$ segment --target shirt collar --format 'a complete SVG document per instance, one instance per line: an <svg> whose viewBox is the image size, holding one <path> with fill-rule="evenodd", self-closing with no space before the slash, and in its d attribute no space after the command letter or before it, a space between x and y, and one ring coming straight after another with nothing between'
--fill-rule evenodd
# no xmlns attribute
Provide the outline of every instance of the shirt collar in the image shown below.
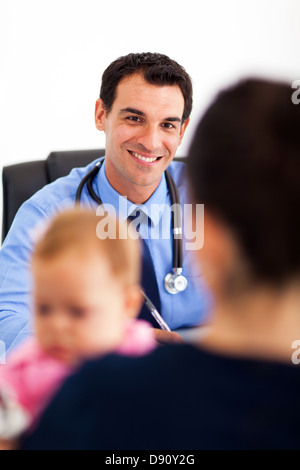
<svg viewBox="0 0 300 470"><path fill-rule="evenodd" d="M168 191L165 174L163 174L158 186L149 199L143 204L134 204L125 197L122 196L112 187L107 178L105 170L105 158L96 178L97 191L104 205L107 204L111 204L116 210L118 215L125 220L137 210L140 210L150 218L152 226L156 226L159 222L162 216L163 211L158 208L165 204L169 204L168 197Z"/></svg>

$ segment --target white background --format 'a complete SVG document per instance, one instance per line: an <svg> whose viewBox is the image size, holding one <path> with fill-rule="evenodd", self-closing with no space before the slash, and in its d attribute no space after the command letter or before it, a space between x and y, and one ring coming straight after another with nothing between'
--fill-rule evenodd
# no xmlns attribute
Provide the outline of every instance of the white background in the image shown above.
<svg viewBox="0 0 300 470"><path fill-rule="evenodd" d="M194 106L192 120L178 154L185 155L198 118L218 90L244 76L253 75L292 81L300 78L300 59L299 55L300 35L300 0L151 0L147 1L137 0L0 0L0 172L3 166L23 161L43 159L53 150L66 150L100 148L105 146L104 135L94 127L94 105L99 93L102 72L115 58L130 52L160 52L168 55L183 65L191 76L194 84Z"/></svg>

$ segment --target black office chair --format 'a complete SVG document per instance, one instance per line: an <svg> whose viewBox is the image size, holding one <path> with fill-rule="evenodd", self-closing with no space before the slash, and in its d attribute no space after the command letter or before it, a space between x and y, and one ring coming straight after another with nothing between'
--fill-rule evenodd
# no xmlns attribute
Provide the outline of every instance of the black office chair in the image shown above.
<svg viewBox="0 0 300 470"><path fill-rule="evenodd" d="M46 160L31 161L7 166L3 168L2 176L3 186L3 202L2 241L3 241L10 227L16 213L22 203L33 195L37 191L47 184L55 180L59 177L67 175L72 168L85 166L92 161L105 155L105 149L93 149L91 150L67 151L59 151L51 152Z"/></svg>

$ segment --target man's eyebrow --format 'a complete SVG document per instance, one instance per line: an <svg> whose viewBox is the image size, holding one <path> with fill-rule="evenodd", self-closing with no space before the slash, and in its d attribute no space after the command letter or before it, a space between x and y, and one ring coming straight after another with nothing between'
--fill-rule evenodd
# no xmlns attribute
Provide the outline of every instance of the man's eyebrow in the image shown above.
<svg viewBox="0 0 300 470"><path fill-rule="evenodd" d="M129 113L127 112L134 114L140 115L141 116L145 116L145 113L141 111L130 107L127 107L122 109L121 108L120 113Z"/></svg>
<svg viewBox="0 0 300 470"><path fill-rule="evenodd" d="M127 107L120 110L120 113L128 113L136 114L140 116L145 116L145 113L137 109L129 107ZM183 120L178 117L168 117L164 119L163 120L163 121L172 122L177 122L181 123L182 121Z"/></svg>
<svg viewBox="0 0 300 470"><path fill-rule="evenodd" d="M173 122L179 122L181 123L182 121L183 120L178 117L169 117L165 119L164 120L164 121Z"/></svg>

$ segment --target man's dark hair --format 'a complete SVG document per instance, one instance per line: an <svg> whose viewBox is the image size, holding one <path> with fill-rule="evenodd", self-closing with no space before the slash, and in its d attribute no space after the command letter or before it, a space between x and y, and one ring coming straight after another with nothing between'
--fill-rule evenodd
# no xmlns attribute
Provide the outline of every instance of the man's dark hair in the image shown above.
<svg viewBox="0 0 300 470"><path fill-rule="evenodd" d="M205 208L222 218L225 223L233 229L252 270L253 279L279 284L300 275L300 105L293 104L291 99L292 93L291 85L283 83L257 79L248 79L220 93L204 115L199 124L189 151L188 168L196 202L204 203Z"/></svg>
<svg viewBox="0 0 300 470"><path fill-rule="evenodd" d="M165 55L157 53L131 53L127 55L120 57L110 64L104 72L102 78L102 82L100 92L100 97L104 104L106 111L110 112L115 99L117 86L124 77L138 73L142 73L145 80L150 84L162 86L167 85L178 85L184 97L184 109L182 119L183 123L189 116L192 109L192 83L190 78L184 68L175 61Z"/></svg>

